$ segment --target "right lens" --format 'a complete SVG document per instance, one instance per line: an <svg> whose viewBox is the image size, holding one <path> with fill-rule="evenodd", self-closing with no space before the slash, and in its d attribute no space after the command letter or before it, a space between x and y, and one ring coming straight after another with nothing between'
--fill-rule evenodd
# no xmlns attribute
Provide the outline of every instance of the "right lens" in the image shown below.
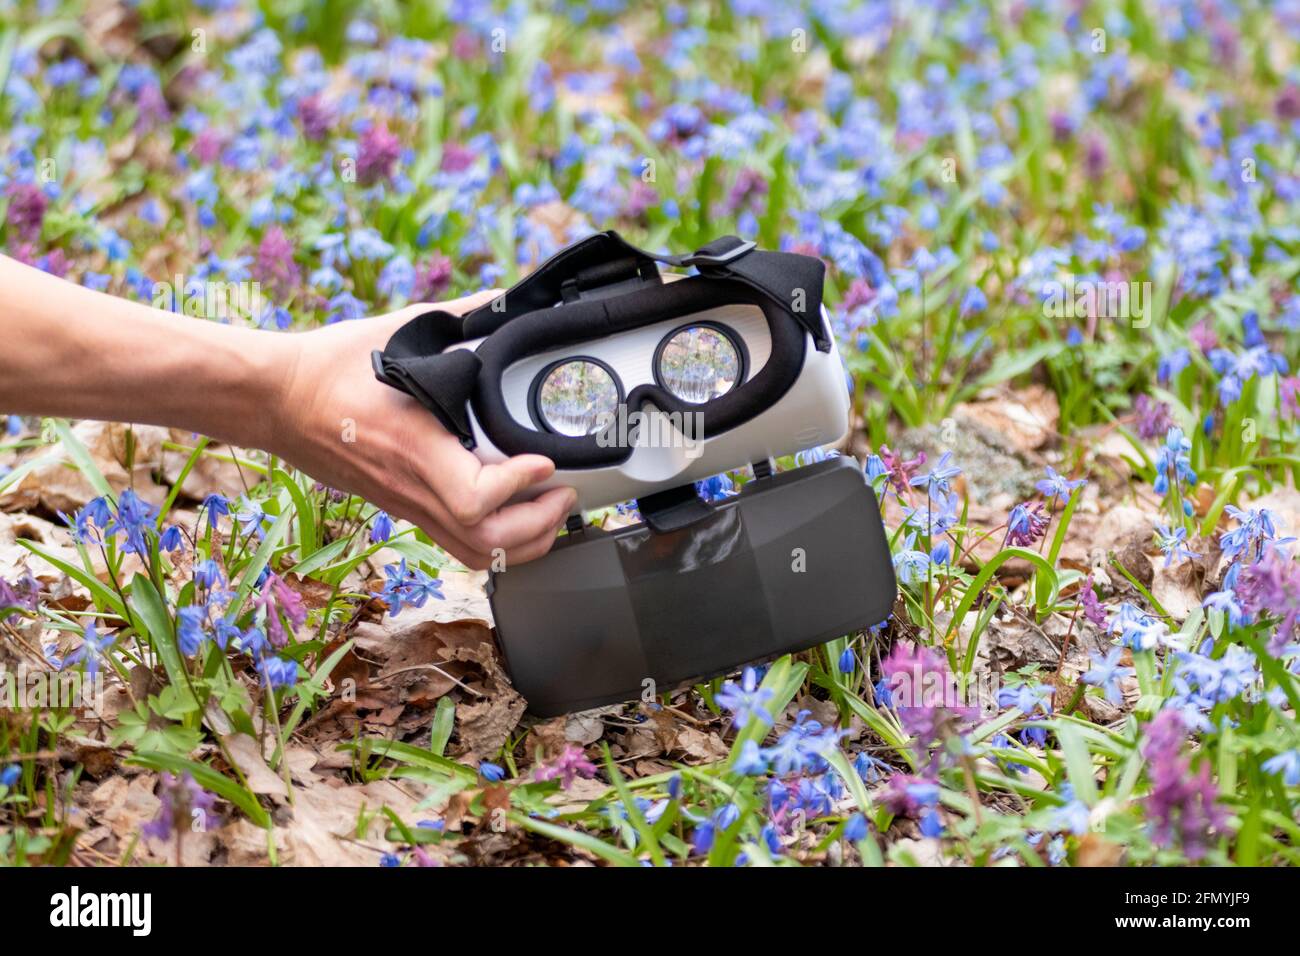
<svg viewBox="0 0 1300 956"><path fill-rule="evenodd" d="M611 372L599 363L582 359L574 359L556 365L544 374L537 391L537 411L544 423L557 434L573 437L585 436L596 433L609 416L615 415L620 398L619 388Z"/></svg>
<svg viewBox="0 0 1300 956"><path fill-rule="evenodd" d="M720 397L736 386L741 373L741 360L738 348L729 336L717 328L702 325L683 328L672 334L660 351L658 362L658 376L663 387L680 399L688 403L701 404Z"/></svg>

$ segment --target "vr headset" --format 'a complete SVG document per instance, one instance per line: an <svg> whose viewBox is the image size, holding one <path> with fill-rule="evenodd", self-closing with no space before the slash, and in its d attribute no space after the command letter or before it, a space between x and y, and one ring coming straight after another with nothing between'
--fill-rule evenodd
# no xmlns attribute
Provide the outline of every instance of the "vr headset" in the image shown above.
<svg viewBox="0 0 1300 956"><path fill-rule="evenodd" d="M565 534L544 558L490 574L488 591L506 668L534 714L548 716L654 695L877 624L890 614L897 588L876 498L853 459L834 458L776 475L772 458L840 441L848 432L850 401L846 374L821 302L825 266L818 258L757 250L753 244L728 235L687 256L654 255L632 246L610 230L565 248L500 297L460 318L439 310L416 317L371 356L378 379L413 396L486 464L528 452L553 459L556 475L529 493L564 484L578 489L578 502ZM636 499L642 523L608 532L583 524L580 512ZM736 494L709 503L698 494L694 482L749 465L755 475ZM659 263L698 270L689 277L660 275Z"/></svg>

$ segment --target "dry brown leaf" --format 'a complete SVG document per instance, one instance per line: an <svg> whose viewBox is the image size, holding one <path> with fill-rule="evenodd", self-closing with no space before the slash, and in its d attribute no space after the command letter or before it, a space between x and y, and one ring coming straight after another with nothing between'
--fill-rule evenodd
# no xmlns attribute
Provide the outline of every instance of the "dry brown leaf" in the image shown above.
<svg viewBox="0 0 1300 956"><path fill-rule="evenodd" d="M95 821L108 827L118 846L124 848L139 836L140 827L155 818L161 804L154 792L158 778L153 774L140 774L133 777L111 776L91 792L88 799L89 813ZM182 862L186 865L207 865L216 849L217 841L214 831L187 832L182 842ZM175 863L175 842L141 838L136 845L135 860L141 863Z"/></svg>
<svg viewBox="0 0 1300 956"><path fill-rule="evenodd" d="M723 759L729 752L725 743L718 734L703 731L687 726L678 729L675 749L681 752L688 758L685 762L707 763Z"/></svg>
<svg viewBox="0 0 1300 956"><path fill-rule="evenodd" d="M1152 596L1175 621L1182 622L1197 608L1201 607L1205 568L1199 560L1189 559L1166 567L1162 558L1151 562L1152 570L1152 579L1149 586ZM1203 550L1193 543L1193 550Z"/></svg>
<svg viewBox="0 0 1300 956"><path fill-rule="evenodd" d="M565 723L564 734L566 741L584 747L597 741L603 736L605 728L604 715L621 713L623 705L614 705L568 715Z"/></svg>
<svg viewBox="0 0 1300 956"><path fill-rule="evenodd" d="M1022 389L1001 389L989 397L983 397L978 401L958 404L954 412L954 418L963 415L999 433L1017 449L1025 453L1042 449L1056 438L1059 419L1059 406L1055 393L1043 385L1034 384Z"/></svg>
<svg viewBox="0 0 1300 956"><path fill-rule="evenodd" d="M247 781L248 787L255 794L269 795L282 799L287 799L288 793L284 780L268 766L258 741L246 734L236 733L224 737L225 750L238 766Z"/></svg>
<svg viewBox="0 0 1300 956"><path fill-rule="evenodd" d="M163 440L168 437L168 429L152 426L92 421L80 421L72 426L72 432L82 443L110 486L117 492L131 485L141 498L160 505L166 494L166 489L153 483L152 474L160 466ZM37 510L71 513L98 495L92 485L71 462L61 442L32 449L23 460L51 455L51 459L28 473L0 497L0 510ZM133 467L129 474L125 466L128 456L128 431L134 439Z"/></svg>
<svg viewBox="0 0 1300 956"><path fill-rule="evenodd" d="M245 450L214 443L207 446L204 454L200 455L186 477L179 498L199 502L211 494L219 494L231 498L243 493L248 478L233 461L222 459L248 457ZM181 472L190 456L190 452L173 450L163 454L160 470L167 483L174 486L179 479ZM191 448L198 438L192 433L178 429L170 429L171 442Z"/></svg>
<svg viewBox="0 0 1300 956"><path fill-rule="evenodd" d="M401 787L390 781L377 781L361 786L348 786L329 778L322 778L319 784L295 789L293 809L286 808L285 821L277 831L284 836L284 863L305 866L375 866L381 853L391 849L382 837L389 822L380 812L385 805L411 826L415 823L416 806L423 795L418 785L406 781ZM358 836L357 829L363 808L369 818L363 832Z"/></svg>
<svg viewBox="0 0 1300 956"><path fill-rule="evenodd" d="M540 752L543 760L559 755L568 743L566 734L567 718L562 716L537 722L530 728L525 748L528 758L533 759Z"/></svg>
<svg viewBox="0 0 1300 956"><path fill-rule="evenodd" d="M1123 846L1108 840L1096 833L1090 832L1081 837L1077 857L1077 865L1084 867L1113 867L1119 864L1123 855Z"/></svg>
<svg viewBox="0 0 1300 956"><path fill-rule="evenodd" d="M526 701L511 688L506 688L502 693L488 699L471 704L462 704L456 711L457 732L466 755L472 754L481 755L494 753L504 745L526 709Z"/></svg>

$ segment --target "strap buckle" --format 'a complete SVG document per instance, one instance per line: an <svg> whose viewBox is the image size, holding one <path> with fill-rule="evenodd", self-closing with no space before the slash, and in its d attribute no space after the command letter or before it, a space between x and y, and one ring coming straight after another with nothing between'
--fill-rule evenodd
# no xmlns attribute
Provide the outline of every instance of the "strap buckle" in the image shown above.
<svg viewBox="0 0 1300 956"><path fill-rule="evenodd" d="M682 264L686 266L693 266L698 267L702 265L713 266L724 265L748 253L756 248L756 243L752 241L743 241L738 245L724 253L710 254L697 252L682 258Z"/></svg>

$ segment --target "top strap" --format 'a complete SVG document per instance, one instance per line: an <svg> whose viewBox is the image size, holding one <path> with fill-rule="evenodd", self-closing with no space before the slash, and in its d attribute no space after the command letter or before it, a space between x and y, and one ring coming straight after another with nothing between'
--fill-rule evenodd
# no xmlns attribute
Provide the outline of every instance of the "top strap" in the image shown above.
<svg viewBox="0 0 1300 956"><path fill-rule="evenodd" d="M820 259L801 255L758 250L753 242L728 235L714 240L689 255L655 254L631 245L614 230L593 234L558 252L497 299L465 315L463 330L465 339L484 337L514 318L565 301L587 288L608 287L617 291L621 283L659 282L656 262L680 268L695 268L704 275L741 281L759 291L796 318L813 339L818 351L829 351L831 342L819 314L826 267Z"/></svg>

